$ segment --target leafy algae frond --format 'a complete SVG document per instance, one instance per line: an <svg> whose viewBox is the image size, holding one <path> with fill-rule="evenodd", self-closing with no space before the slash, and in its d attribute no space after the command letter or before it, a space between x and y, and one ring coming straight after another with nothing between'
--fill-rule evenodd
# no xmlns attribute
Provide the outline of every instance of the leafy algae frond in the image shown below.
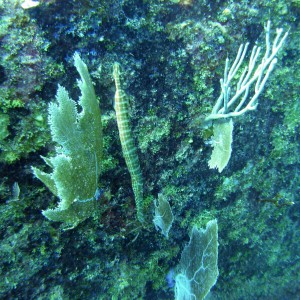
<svg viewBox="0 0 300 300"><path fill-rule="evenodd" d="M143 188L142 175L139 161L136 148L132 136L132 132L130 126L128 110L128 100L124 91L122 90L120 82L120 71L118 63L114 63L113 70L113 75L115 83L116 88L115 97L115 107L117 122L121 144L123 153L129 172L131 176L133 190L135 198L137 213L137 217L140 222L144 222L143 211Z"/></svg>
<svg viewBox="0 0 300 300"><path fill-rule="evenodd" d="M52 169L52 173L46 173L36 168L33 168L34 175L43 182L60 200L56 208L49 208L43 211L43 215L50 220L64 222L67 228L73 228L78 224L87 218L96 214L100 214L101 208L101 204L97 197L98 187L98 179L100 174L103 148L101 117L99 105L87 67L81 59L78 54L74 54L74 61L75 66L82 80L78 80L78 85L81 91L79 102L81 109L79 112L76 102L70 98L68 93L65 88L59 86L56 97L57 101L49 105L49 122L51 131L52 139L56 144L56 156L43 159Z"/></svg>

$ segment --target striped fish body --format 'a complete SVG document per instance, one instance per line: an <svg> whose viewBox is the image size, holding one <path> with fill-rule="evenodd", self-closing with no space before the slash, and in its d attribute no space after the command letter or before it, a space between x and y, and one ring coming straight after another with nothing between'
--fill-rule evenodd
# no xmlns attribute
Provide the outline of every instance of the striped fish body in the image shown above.
<svg viewBox="0 0 300 300"><path fill-rule="evenodd" d="M137 217L140 222L144 222L143 213L143 190L142 175L136 147L135 146L130 125L129 118L129 105L127 97L124 91L122 90L120 82L120 77L119 64L115 62L113 69L113 75L115 82L116 89L115 96L115 107L117 122L121 144L124 158L131 177L132 185L133 190L135 198L137 213Z"/></svg>

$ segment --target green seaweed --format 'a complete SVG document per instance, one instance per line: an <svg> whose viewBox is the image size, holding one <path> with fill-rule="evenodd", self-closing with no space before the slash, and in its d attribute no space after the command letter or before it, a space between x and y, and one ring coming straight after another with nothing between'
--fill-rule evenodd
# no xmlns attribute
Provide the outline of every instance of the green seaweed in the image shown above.
<svg viewBox="0 0 300 300"><path fill-rule="evenodd" d="M100 174L101 168L103 146L101 116L99 106L89 74L86 66L77 53L74 57L75 66L81 77L81 79L78 84L82 94L79 101L81 108L81 112L78 112L75 101L70 99L67 91L63 87L59 86L56 98L58 102L49 104L49 122L53 141L57 143L56 150L56 156L49 158L44 158L45 162L53 169L53 173L46 173L36 168L33 168L34 174L61 200L55 209L50 208L42 212L49 219L53 221L62 221L72 228L93 214L98 213L99 209L99 202L100 193L98 189L98 178Z"/></svg>

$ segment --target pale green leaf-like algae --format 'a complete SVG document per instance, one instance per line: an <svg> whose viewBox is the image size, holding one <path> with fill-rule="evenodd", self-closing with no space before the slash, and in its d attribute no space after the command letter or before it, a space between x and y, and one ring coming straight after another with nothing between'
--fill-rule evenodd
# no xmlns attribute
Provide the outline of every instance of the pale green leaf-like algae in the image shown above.
<svg viewBox="0 0 300 300"><path fill-rule="evenodd" d="M56 97L57 103L51 103L49 106L49 122L51 130L52 139L56 144L56 156L49 158L44 158L45 162L53 169L52 173L46 173L36 168L33 168L34 174L61 200L55 209L50 208L43 211L44 216L53 221L60 221L66 223L71 229L79 223L99 211L98 190L98 178L100 174L102 155L102 130L100 110L99 106L88 70L78 54L74 54L74 58L75 66L82 80L78 80L78 85L81 91L81 96L79 100L81 110L79 113L75 101L70 98L65 88L59 86Z"/></svg>

